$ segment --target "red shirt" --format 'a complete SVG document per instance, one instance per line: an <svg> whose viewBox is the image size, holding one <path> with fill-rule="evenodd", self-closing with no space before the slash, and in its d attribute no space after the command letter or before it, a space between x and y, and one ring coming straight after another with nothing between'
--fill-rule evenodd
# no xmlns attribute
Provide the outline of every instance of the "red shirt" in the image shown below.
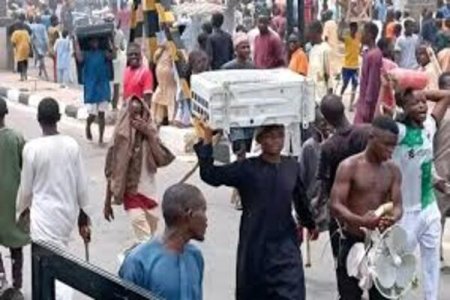
<svg viewBox="0 0 450 300"><path fill-rule="evenodd" d="M145 94L151 94L153 91L153 75L148 68L142 65L141 67L134 69L130 67L127 67L124 73L123 96L126 101L130 96L136 95L138 97L143 98Z"/></svg>
<svg viewBox="0 0 450 300"><path fill-rule="evenodd" d="M131 209L141 208L150 210L158 206L158 203L154 200L139 193L135 194L126 194L125 193L123 202L124 204L124 209L127 211Z"/></svg>
<svg viewBox="0 0 450 300"><path fill-rule="evenodd" d="M281 40L277 34L268 32L270 33L262 35L260 34L256 37L254 45L254 63L257 68L263 69L267 69L276 68L284 66L283 50L283 46Z"/></svg>

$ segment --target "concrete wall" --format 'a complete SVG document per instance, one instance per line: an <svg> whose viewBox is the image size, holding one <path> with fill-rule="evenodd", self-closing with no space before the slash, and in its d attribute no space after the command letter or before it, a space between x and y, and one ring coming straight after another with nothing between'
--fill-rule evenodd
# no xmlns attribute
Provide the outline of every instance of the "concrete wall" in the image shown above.
<svg viewBox="0 0 450 300"><path fill-rule="evenodd" d="M8 26L13 22L10 18L4 18L0 17L0 68L1 70L5 70L7 69L12 70L13 68L13 56L12 51L11 44L7 35L7 30Z"/></svg>
<svg viewBox="0 0 450 300"><path fill-rule="evenodd" d="M0 69L2 69L3 70L8 68L8 61L7 32L7 28L5 27L0 27Z"/></svg>

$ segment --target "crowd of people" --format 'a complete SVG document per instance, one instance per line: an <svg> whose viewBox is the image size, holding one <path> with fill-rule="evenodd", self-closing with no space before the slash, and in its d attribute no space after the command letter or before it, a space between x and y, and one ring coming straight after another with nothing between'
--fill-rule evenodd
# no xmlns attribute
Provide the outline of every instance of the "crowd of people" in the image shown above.
<svg viewBox="0 0 450 300"><path fill-rule="evenodd" d="M296 28L288 30L284 5L274 5L273 13L257 15L253 23L241 24L230 34L223 29L224 17L223 13L213 13L210 22L204 23L197 40L198 47L186 55L190 75L215 70L287 68L314 81L315 87L316 119L302 137L304 141L300 157L289 157L281 155L285 137L285 127L277 124L255 128L230 128L231 149L237 156L237 162L221 166L214 165L212 144L216 131L201 122L202 136L194 148L198 159L201 179L211 186L232 186L237 209L242 210L236 268L236 299L306 299L305 278L300 246L303 239L316 240L320 232L329 231L339 299L361 299L363 292L357 279L348 275L347 258L352 247L366 238L361 228L384 230L396 223L407 231L409 251L419 247L422 266L421 282L424 300L438 300L442 257L441 238L450 203L450 147L449 140L450 120L446 114L450 101L450 1L435 12L424 10L418 23L407 10L396 11L388 1L375 1L373 19L360 22L336 18L325 4L319 17L314 4L308 3L307 27L302 36ZM167 189L162 197L161 208L165 226L163 236L155 236L159 221L155 212L157 205L156 170L173 162L174 156L158 139L158 127L165 124L186 126L190 100L180 97L178 80L174 73L174 60L169 43L162 42L152 59L156 72L150 69L139 42L129 43L126 48L126 65L111 89L116 52L125 49L122 32L107 50L102 49L97 38L90 38L87 50L80 49L79 42L71 40L72 26L63 23L61 34L57 16L27 18L20 14L10 33L21 81L27 79L28 60L32 49L41 75L48 79L44 57L49 54L53 57L55 79L65 85L70 79L70 63L74 55L83 77L84 100L88 111L86 137L92 141L91 125L98 119L100 144L104 142L105 114L111 101L118 108L117 84L122 91L121 108L105 161L106 194L103 214L107 221L114 220L113 204L123 206L130 219L137 245L128 252L119 272L120 277L147 289L165 299L203 299L202 285L205 263L201 251L191 240L204 241L207 225L207 200L197 187L182 182ZM86 177L80 148L73 138L59 133L57 125L60 118L59 104L54 99L46 98L38 105L38 120L44 136L25 143L22 135L4 125L8 111L6 101L0 99L0 148L3 154L0 159L5 175L0 177L0 244L9 248L13 259L13 287L20 290L22 286L22 248L31 240L51 241L63 248L68 248L68 237L78 221L80 235L87 244L91 238ZM403 86L389 74L392 69L409 70L425 75L427 84L424 89ZM125 25L118 20L127 19L127 7L123 6L117 18L107 18L118 30ZM377 216L373 211L386 202L393 202L391 215ZM254 139L261 145L261 156L246 158ZM70 291L64 285L57 285L58 299L70 299ZM368 291L369 299L385 299L375 287ZM6 276L0 260L0 284L5 284ZM20 218L16 225L16 198ZM347 88L351 82L351 91L347 104ZM30 233L23 230L28 222ZM302 237L303 228L307 228L307 235ZM354 121L349 120L354 109Z"/></svg>

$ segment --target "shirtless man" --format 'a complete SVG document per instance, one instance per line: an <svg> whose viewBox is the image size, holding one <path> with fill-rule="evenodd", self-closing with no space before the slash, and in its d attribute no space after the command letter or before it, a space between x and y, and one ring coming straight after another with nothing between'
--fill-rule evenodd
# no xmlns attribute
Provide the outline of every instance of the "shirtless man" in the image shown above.
<svg viewBox="0 0 450 300"><path fill-rule="evenodd" d="M337 270L338 276L338 288L341 299L361 299L363 292L358 285L358 280L348 276L346 265L347 256L352 246L356 243L364 241L365 236L361 228L362 227L372 230L378 227L382 230L390 226L401 218L402 212L401 185L401 174L399 168L390 160L395 148L399 131L397 125L391 118L385 116L377 118L373 121L368 145L363 152L349 157L339 165L331 195L331 214L340 221L343 226L339 249ZM395 206L391 216L378 217L373 213L380 205L392 201ZM378 292L374 286L369 292L370 299L385 299Z"/></svg>

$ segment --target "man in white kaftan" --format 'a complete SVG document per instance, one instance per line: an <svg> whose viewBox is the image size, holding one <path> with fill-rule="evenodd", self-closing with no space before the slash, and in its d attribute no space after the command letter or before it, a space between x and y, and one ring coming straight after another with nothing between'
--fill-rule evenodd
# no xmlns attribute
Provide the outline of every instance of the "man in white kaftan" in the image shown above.
<svg viewBox="0 0 450 300"><path fill-rule="evenodd" d="M82 160L80 148L76 141L72 138L58 133L56 125L60 117L58 105L54 99L46 98L38 106L38 118L43 132L43 136L30 141L25 146L23 152L23 162L18 199L19 212L23 213L29 209L30 215L30 232L32 240L50 242L63 249L67 249L71 234L76 225L80 212L85 212L88 204L87 182ZM72 295L71 289L57 282L56 289L56 300L70 300ZM80 232L86 229L81 226L79 220Z"/></svg>

